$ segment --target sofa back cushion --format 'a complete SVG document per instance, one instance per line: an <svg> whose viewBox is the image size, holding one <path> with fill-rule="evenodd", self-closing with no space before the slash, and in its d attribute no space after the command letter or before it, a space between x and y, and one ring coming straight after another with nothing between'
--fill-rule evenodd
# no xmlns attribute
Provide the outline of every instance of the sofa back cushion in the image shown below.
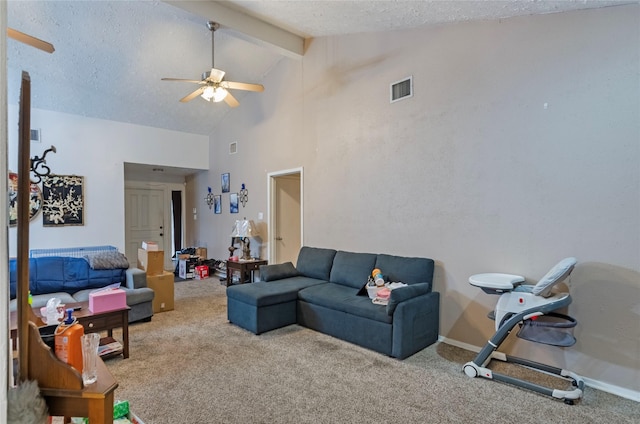
<svg viewBox="0 0 640 424"><path fill-rule="evenodd" d="M347 286L359 289L365 285L370 274L375 267L376 259L377 255L368 253L358 253L338 251L335 256L330 276L330 282Z"/></svg>
<svg viewBox="0 0 640 424"><path fill-rule="evenodd" d="M125 270L120 268L112 269L91 269L88 262L84 258L62 257L29 258L29 289L33 295L61 292L72 294L80 290L88 289L101 288L113 283L125 281ZM11 299L16 297L17 263L13 258L10 262L10 282L11 288L10 293Z"/></svg>
<svg viewBox="0 0 640 424"><path fill-rule="evenodd" d="M296 268L301 275L312 278L328 281L330 275L331 269L336 251L332 249L318 248L303 246L300 251L297 261Z"/></svg>
<svg viewBox="0 0 640 424"><path fill-rule="evenodd" d="M17 259L13 258L9 260L10 283L10 299L15 299L17 296ZM30 288L35 287L35 283L37 276L33 271L31 271L34 267L35 259L29 259L30 274L29 275Z"/></svg>
<svg viewBox="0 0 640 424"><path fill-rule="evenodd" d="M374 267L380 269L386 281L393 282L401 282L409 285L419 283L428 283L430 288L432 284L434 268L434 262L432 259L412 257L403 257L384 254L379 254Z"/></svg>

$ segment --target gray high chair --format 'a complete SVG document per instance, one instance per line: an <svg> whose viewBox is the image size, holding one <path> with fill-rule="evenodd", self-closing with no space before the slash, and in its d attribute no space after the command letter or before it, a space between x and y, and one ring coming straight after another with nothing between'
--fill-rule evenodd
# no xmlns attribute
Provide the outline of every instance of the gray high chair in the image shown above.
<svg viewBox="0 0 640 424"><path fill-rule="evenodd" d="M462 367L468 377L481 377L504 382L531 390L559 399L563 399L566 404L573 404L575 400L582 397L584 385L582 378L570 371L532 361L503 354L496 351L517 324L521 326L517 336L531 341L565 347L573 345L576 341L570 331L577 323L572 317L553 312L570 304L572 300L569 293L552 293L552 288L569 276L577 262L575 258L565 258L556 265L536 284L524 284L524 277L510 274L491 273L474 275L469 278L469 283L482 289L485 293L500 295L495 311L488 316L495 321L496 332L481 350L473 361L467 363ZM575 390L558 390L539 385L525 380L494 372L487 367L492 359L518 364L535 370L552 374L571 381Z"/></svg>

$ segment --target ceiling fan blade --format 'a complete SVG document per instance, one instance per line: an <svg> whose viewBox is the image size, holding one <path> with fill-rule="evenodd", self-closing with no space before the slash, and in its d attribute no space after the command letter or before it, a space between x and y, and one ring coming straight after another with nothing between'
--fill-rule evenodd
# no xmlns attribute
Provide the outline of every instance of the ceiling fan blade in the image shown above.
<svg viewBox="0 0 640 424"><path fill-rule="evenodd" d="M11 28L7 28L7 36L21 42L44 51L52 54L56 50L52 44L37 38L21 32Z"/></svg>
<svg viewBox="0 0 640 424"><path fill-rule="evenodd" d="M224 100L227 104L229 106L233 108L239 106L239 103L236 98L232 96L230 92L227 92L227 94Z"/></svg>
<svg viewBox="0 0 640 424"><path fill-rule="evenodd" d="M225 88L230 89L247 90L245 91L264 92L264 88L262 85L258 84L245 83L229 81L223 81L220 85Z"/></svg>
<svg viewBox="0 0 640 424"><path fill-rule="evenodd" d="M204 88L205 87L200 87L193 92L186 96L181 99L180 98L180 102L186 103L192 100L198 96L203 92Z"/></svg>
<svg viewBox="0 0 640 424"><path fill-rule="evenodd" d="M161 80L166 81L173 81L186 82L202 84L203 82L204 81L194 80L185 79L171 78L161 78Z"/></svg>
<svg viewBox="0 0 640 424"><path fill-rule="evenodd" d="M221 70L214 68L212 68L207 79L212 81L216 83L219 83L223 78L225 74L225 72Z"/></svg>

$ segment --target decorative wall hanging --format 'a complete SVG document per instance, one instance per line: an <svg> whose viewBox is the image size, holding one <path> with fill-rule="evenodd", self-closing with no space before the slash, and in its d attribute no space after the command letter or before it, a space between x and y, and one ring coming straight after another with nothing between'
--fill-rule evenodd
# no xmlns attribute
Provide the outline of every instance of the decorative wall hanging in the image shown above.
<svg viewBox="0 0 640 424"><path fill-rule="evenodd" d="M214 213L217 214L221 214L221 195L215 195L214 198Z"/></svg>
<svg viewBox="0 0 640 424"><path fill-rule="evenodd" d="M245 187L245 185L246 184L242 183L240 192L239 193L240 196L239 197L241 203L244 208L245 206L248 201L248 191Z"/></svg>
<svg viewBox="0 0 640 424"><path fill-rule="evenodd" d="M84 205L83 188L83 177L72 175L49 175L43 179L43 226L84 225L83 218Z"/></svg>
<svg viewBox="0 0 640 424"><path fill-rule="evenodd" d="M45 150L41 159L37 155L30 159L30 164L31 172L33 172L34 176L32 180L33 183L38 184L42 181L42 178L49 175L51 171L49 167L46 164L46 157L49 152L56 153L56 148L52 145L50 148Z"/></svg>
<svg viewBox="0 0 640 424"><path fill-rule="evenodd" d="M221 176L221 181L222 193L226 193L230 192L230 174L228 173L223 173Z"/></svg>
<svg viewBox="0 0 640 424"><path fill-rule="evenodd" d="M238 193L230 193L230 213L237 213L239 212L238 203Z"/></svg>
<svg viewBox="0 0 640 424"><path fill-rule="evenodd" d="M9 172L8 188L9 200L9 225L14 227L17 223L17 218L18 214L17 209L18 173ZM30 194L29 201L30 211L29 215L30 221L34 219L40 211L42 207L42 193L38 185L31 182L30 187Z"/></svg>
<svg viewBox="0 0 640 424"><path fill-rule="evenodd" d="M211 187L208 187L208 192L206 196L205 197L206 204L208 205L209 209L211 209L214 202L214 194L213 196Z"/></svg>

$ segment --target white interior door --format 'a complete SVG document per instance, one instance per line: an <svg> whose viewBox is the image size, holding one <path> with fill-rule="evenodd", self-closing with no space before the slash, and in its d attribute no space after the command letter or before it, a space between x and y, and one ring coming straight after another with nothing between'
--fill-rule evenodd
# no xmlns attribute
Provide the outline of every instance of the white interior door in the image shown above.
<svg viewBox="0 0 640 424"><path fill-rule="evenodd" d="M142 241L153 241L157 243L160 249L164 249L165 228L164 219L165 190L161 189L125 188L125 224L126 232L125 236L126 250L126 256L130 263L133 267L137 266L137 253Z"/></svg>
<svg viewBox="0 0 640 424"><path fill-rule="evenodd" d="M271 193L270 216L270 230L269 251L270 263L282 263L291 261L295 266L302 241L302 169L290 171L285 171L281 174L272 174L270 186Z"/></svg>

